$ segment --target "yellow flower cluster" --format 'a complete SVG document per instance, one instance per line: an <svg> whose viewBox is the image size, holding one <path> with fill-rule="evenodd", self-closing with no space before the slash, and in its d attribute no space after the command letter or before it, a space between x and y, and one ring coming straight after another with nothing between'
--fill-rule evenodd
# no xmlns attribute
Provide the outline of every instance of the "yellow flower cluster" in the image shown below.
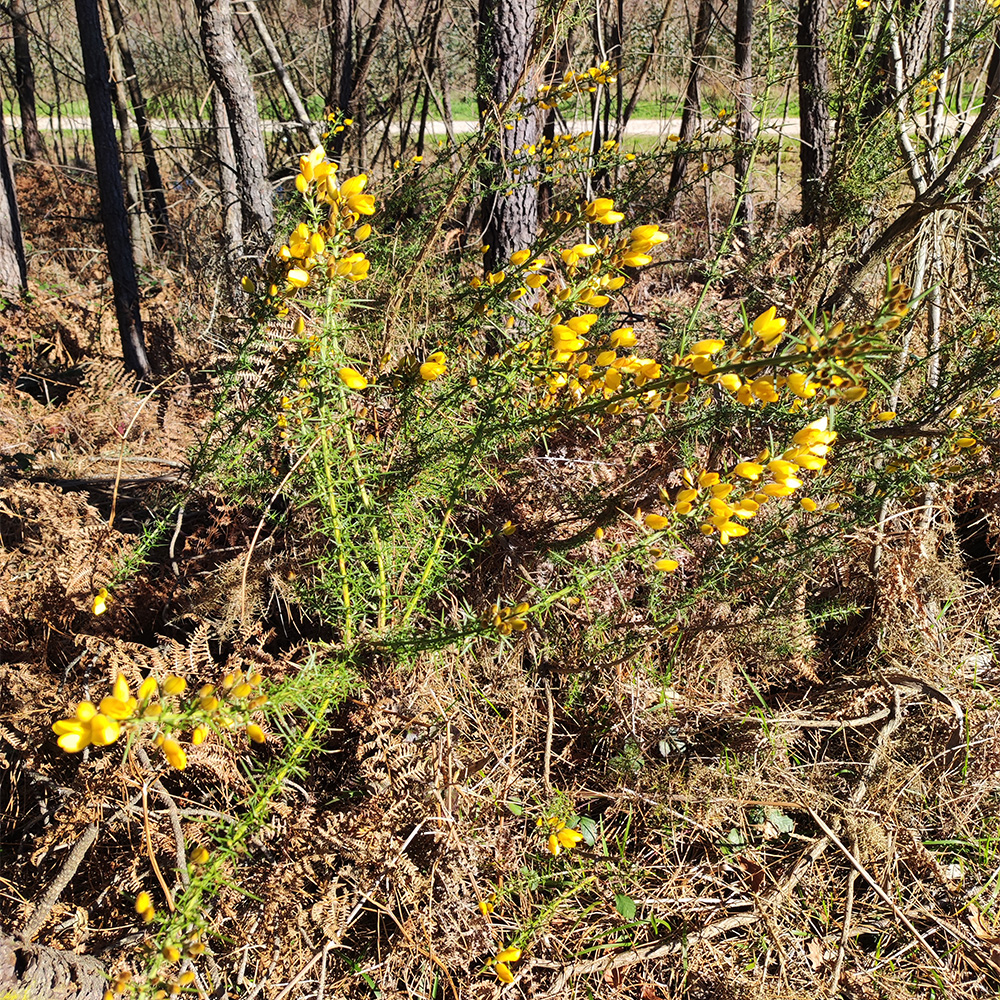
<svg viewBox="0 0 1000 1000"><path fill-rule="evenodd" d="M501 635L508 636L513 632L525 632L529 624L523 616L529 612L531 605L526 602L522 602L512 607L500 607L494 604L490 606L487 618Z"/></svg>
<svg viewBox="0 0 1000 1000"><path fill-rule="evenodd" d="M121 722L132 718L138 706L138 700L130 695L128 684L122 675L118 675L113 685L111 694L102 700L98 709L89 701L81 701L77 706L73 717L57 721L52 727L58 738L57 743L65 752L76 753L91 745L101 747L110 745L118 739L122 731Z"/></svg>
<svg viewBox="0 0 1000 1000"><path fill-rule="evenodd" d="M521 949L516 947L511 946L501 950L489 963L494 969L497 976L502 982L507 984L512 983L514 978L509 966L510 964L518 961L521 957Z"/></svg>
<svg viewBox="0 0 1000 1000"><path fill-rule="evenodd" d="M527 160L536 158L540 161L542 172L546 174L561 174L564 169L576 173L582 156L594 156L598 164L612 160L618 149L619 143L614 140L605 140L598 149L591 151L589 140L593 133L588 129L576 134L568 133L555 134L552 138L544 137L533 143L514 149L513 154ZM511 172L515 175L521 174L522 168L516 165ZM626 160L634 160L636 155L629 153L624 155Z"/></svg>
<svg viewBox="0 0 1000 1000"><path fill-rule="evenodd" d="M617 77L607 60L598 65L578 73L568 69L560 82L553 84L545 84L538 87L537 105L542 109L553 109L563 102L582 93L594 93L599 85L611 85Z"/></svg>
<svg viewBox="0 0 1000 1000"><path fill-rule="evenodd" d="M212 729L229 729L236 725L236 718L242 718L247 736L255 742L265 742L266 736L259 725L249 720L249 715L267 704L267 696L256 692L263 679L259 672L245 676L241 669L226 675L219 686L205 685L192 697L182 700L188 684L181 676L169 675L160 686L154 677L147 677L140 686L136 696L132 696L126 679L120 674L116 677L110 694L102 699L98 707L86 700L78 704L72 717L57 721L53 726L59 747L69 753L79 752L88 746L104 747L114 743L126 729L137 731L144 727L155 727L154 745L160 748L171 766L179 770L186 768L187 754L172 734L191 728L190 742L196 745L203 743Z"/></svg>
<svg viewBox="0 0 1000 1000"><path fill-rule="evenodd" d="M155 971L148 978L149 992L142 991L140 995L149 997L153 1000L164 1000L188 991L196 982L196 973L190 966L181 972L162 972L163 964L174 965L183 961L190 962L205 954L207 949L202 928L190 926L185 930L167 930L166 940L158 944L149 939L143 943L142 952L146 960ZM150 923L155 917L155 911L148 892L140 892L136 898L135 909L145 923ZM114 983L113 990L105 994L104 1000L114 1000L115 995L128 991L132 986L130 974L126 973Z"/></svg>
<svg viewBox="0 0 1000 1000"><path fill-rule="evenodd" d="M742 522L754 518L763 505L773 500L791 497L805 485L800 475L805 472L821 472L827 464L827 455L838 434L829 428L827 417L823 417L811 422L794 434L790 447L777 459L770 460L766 451L752 460L739 461L724 480L719 472L705 471L695 475L685 469L681 475L685 485L675 496L669 514L681 517L702 513L708 515L700 527L701 534L718 534L722 546L748 533L748 527ZM672 525L671 517L651 512L641 520L651 531L661 531ZM675 560L657 559L655 569L671 573L679 566ZM810 498L802 498L801 505L806 511L816 511L817 505ZM750 487L740 493L740 481ZM660 551L654 549L653 554L659 557Z"/></svg>
<svg viewBox="0 0 1000 1000"><path fill-rule="evenodd" d="M792 412L797 411L807 401L857 402L867 396L867 388L860 384L861 368L850 360L855 352L855 337L844 333L844 323L838 323L825 335L810 333L787 354L781 356L782 366L764 374L758 374L763 366L759 356L772 353L783 340L787 321L775 315L777 310L773 306L756 318L740 337L737 344L720 357L726 346L725 340L716 338L704 339L692 344L685 355L673 357L674 366L692 372L692 378L681 378L672 384L670 402L682 404L689 400L692 389L699 384L717 386L726 391L742 406L782 402L782 390L787 388ZM811 366L804 370L792 367L792 361L797 355L809 360ZM899 314L890 312L889 323L898 322Z"/></svg>
<svg viewBox="0 0 1000 1000"><path fill-rule="evenodd" d="M590 397L602 397L609 401L608 412L615 413L641 405L652 412L662 404L660 392L633 393L661 375L663 370L657 360L630 353L637 341L632 327L621 327L595 343L589 333L599 318L596 312L569 313L573 308L600 309L611 301L610 294L620 289L628 280L622 269L642 267L652 262L651 251L668 238L654 225L641 225L614 242L607 235L592 243L576 243L561 250L552 262L543 257L534 257L528 249L515 252L510 259L511 269L471 279L470 286L488 293L491 286L519 284L506 294L507 301L516 301L535 290L542 290L543 299L533 307L537 315L548 313L549 344L526 341L514 348L540 369L533 384L541 391L540 405L548 407L557 402L574 407ZM624 219L610 198L596 198L584 208L584 219L596 225L614 225ZM574 221L568 213L555 212L553 226L569 225ZM476 307L477 314L490 317L493 311L485 296Z"/></svg>
<svg viewBox="0 0 1000 1000"><path fill-rule="evenodd" d="M937 91L939 82L944 74L940 71L935 71L925 78L917 82L914 87L913 94L914 105L919 110L924 110L930 107L934 95Z"/></svg>
<svg viewBox="0 0 1000 1000"><path fill-rule="evenodd" d="M612 199L600 197L593 200L585 207L585 214L587 221L604 225L612 225L622 222L625 218L624 213L614 210L614 203Z"/></svg>
<svg viewBox="0 0 1000 1000"><path fill-rule="evenodd" d="M295 181L296 187L316 213L326 206L327 220L312 224L300 223L277 253L276 258L266 270L270 274L263 316L287 314L283 299L314 282L315 273L324 273L329 280L341 278L354 282L367 278L370 262L356 246L371 234L371 224L361 223L361 217L375 214L375 199L365 191L368 175L360 174L346 179L338 186L336 182L337 165L327 160L324 147L318 146L300 158L300 169ZM242 282L245 290L253 295L257 290L257 283L247 275Z"/></svg>
<svg viewBox="0 0 1000 1000"><path fill-rule="evenodd" d="M552 816L547 819L544 824L549 830L546 842L546 849L554 856L558 856L563 849L570 850L574 848L583 840L583 836L579 831L568 828L563 820L556 816Z"/></svg>

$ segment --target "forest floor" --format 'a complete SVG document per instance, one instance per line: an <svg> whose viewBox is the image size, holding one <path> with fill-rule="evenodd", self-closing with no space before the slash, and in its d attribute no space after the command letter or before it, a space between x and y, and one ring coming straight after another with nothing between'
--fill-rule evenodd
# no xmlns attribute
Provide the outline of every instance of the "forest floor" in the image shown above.
<svg viewBox="0 0 1000 1000"><path fill-rule="evenodd" d="M53 172L20 176L32 272L32 299L0 318L0 981L4 1000L76 995L89 1000L149 966L135 894L153 892L158 906L200 878L184 849L205 842L222 858L198 910L208 924L205 953L184 952L192 980L163 978L193 995L248 998L445 997L816 998L991 997L1000 989L1000 665L995 653L1000 607L994 533L995 484L936 499L930 520L919 501L886 533L857 529L838 554L799 568L797 599L773 608L746 590L697 599L680 627L656 631L637 655L612 656L617 636L640 624L639 611L610 589L589 594L597 621L568 605L558 660L530 629L517 643L357 659L305 742L296 734L310 719L291 716L264 746L211 741L189 749L186 770L142 768L118 745L69 757L58 749L50 726L122 674L134 692L146 675L177 674L193 688L238 669L309 686L328 635L297 608L295 541L277 533L253 555L249 620L246 577L262 515L205 481L165 535L145 545L213 414L213 281L163 271L145 292L146 333L161 383L155 394L136 396L122 370L102 258L92 191ZM571 819L584 840L554 855L546 850L550 815ZM513 944L512 986L497 977L495 959ZM267 815L242 839L232 839L262 801ZM108 612L95 615L95 594L116 580ZM527 522L538 497L518 496L511 510ZM264 776L279 781L262 800Z"/></svg>

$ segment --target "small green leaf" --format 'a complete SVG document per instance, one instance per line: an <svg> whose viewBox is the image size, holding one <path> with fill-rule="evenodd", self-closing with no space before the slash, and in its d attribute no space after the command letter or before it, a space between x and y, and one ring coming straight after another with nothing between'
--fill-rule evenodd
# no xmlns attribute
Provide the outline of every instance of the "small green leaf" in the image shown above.
<svg viewBox="0 0 1000 1000"><path fill-rule="evenodd" d="M635 917L636 911L636 905L632 898L624 894L616 894L615 899L615 907L617 912L626 920L631 920Z"/></svg>
<svg viewBox="0 0 1000 1000"><path fill-rule="evenodd" d="M748 840L742 831L737 828L732 828L726 838L726 843L733 847L744 847L748 845Z"/></svg>
<svg viewBox="0 0 1000 1000"><path fill-rule="evenodd" d="M599 833L597 823L592 819L582 816L579 820L578 829L588 846L592 847L596 846Z"/></svg>
<svg viewBox="0 0 1000 1000"><path fill-rule="evenodd" d="M779 809L771 807L766 810L766 817L768 822L774 827L778 834L789 834L793 832L795 828L795 824L794 820L787 816Z"/></svg>

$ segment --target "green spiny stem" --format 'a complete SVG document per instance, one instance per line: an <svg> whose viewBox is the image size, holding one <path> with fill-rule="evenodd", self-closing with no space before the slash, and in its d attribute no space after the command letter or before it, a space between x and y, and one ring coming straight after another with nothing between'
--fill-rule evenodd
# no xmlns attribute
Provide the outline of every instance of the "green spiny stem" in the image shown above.
<svg viewBox="0 0 1000 1000"><path fill-rule="evenodd" d="M374 505L364 482L364 478L361 468L356 444L350 424L350 417L346 395L346 389L342 388L340 394L340 405L345 418L344 426L345 438L363 505L366 511L370 514L374 512ZM377 561L379 588L379 601L378 624L379 631L385 630L388 600L388 588L383 548L377 526L373 523L370 530Z"/></svg>

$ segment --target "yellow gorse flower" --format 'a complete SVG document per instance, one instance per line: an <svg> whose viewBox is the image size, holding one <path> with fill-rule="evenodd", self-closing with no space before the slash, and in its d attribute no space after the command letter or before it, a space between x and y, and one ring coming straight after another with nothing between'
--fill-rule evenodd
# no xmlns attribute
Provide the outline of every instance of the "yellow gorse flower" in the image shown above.
<svg viewBox="0 0 1000 1000"><path fill-rule="evenodd" d="M169 764L176 769L185 769L188 756L176 737L179 732L191 729L191 743L195 746L204 742L211 728L228 729L241 720L249 739L262 743L267 739L262 728L249 717L267 703L268 697L262 693L251 697L263 679L257 671L245 676L242 670L236 670L225 676L217 697L215 685L206 685L183 700L187 687L186 680L176 675L167 676L161 684L152 676L146 678L139 687L138 696L132 696L127 680L120 674L116 676L109 694L96 706L90 701L79 701L72 717L59 720L52 725L59 747L69 753L79 752L88 746L105 747L117 741L125 730L138 733L145 726L151 726L156 734L153 741L162 751ZM166 701L156 700L161 692Z"/></svg>
<svg viewBox="0 0 1000 1000"><path fill-rule="evenodd" d="M363 390L367 387L368 383L367 379L355 369L347 367L343 367L338 372L340 379L349 389L357 391Z"/></svg>
<svg viewBox="0 0 1000 1000"><path fill-rule="evenodd" d="M93 614L97 616L104 614L107 610L108 605L111 599L107 588L102 587L93 598L91 609Z"/></svg>
<svg viewBox="0 0 1000 1000"><path fill-rule="evenodd" d="M510 964L519 960L522 953L521 949L513 946L500 950L491 963L494 967L497 977L503 982L508 984L513 982L514 977L509 967Z"/></svg>
<svg viewBox="0 0 1000 1000"><path fill-rule="evenodd" d="M556 816L551 816L542 824L548 827L550 831L546 839L546 848L553 856L557 856L564 849L569 850L577 846L583 839L583 835L577 830L568 828L563 820Z"/></svg>
<svg viewBox="0 0 1000 1000"><path fill-rule="evenodd" d="M426 362L420 365L419 370L419 374L422 380L427 381L434 381L447 371L446 360L445 353L438 351L431 354Z"/></svg>

